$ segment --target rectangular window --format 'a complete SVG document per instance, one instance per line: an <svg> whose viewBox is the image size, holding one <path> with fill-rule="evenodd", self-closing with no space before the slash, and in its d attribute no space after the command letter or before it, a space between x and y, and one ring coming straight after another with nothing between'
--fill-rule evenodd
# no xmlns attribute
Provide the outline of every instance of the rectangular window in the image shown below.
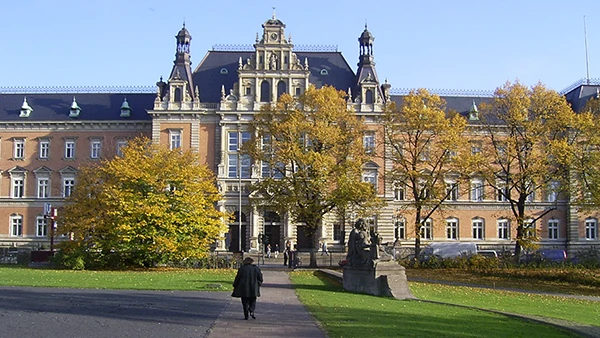
<svg viewBox="0 0 600 338"><path fill-rule="evenodd" d="M228 177L230 178L234 178L238 177L238 155L236 154L230 154L228 157Z"/></svg>
<svg viewBox="0 0 600 338"><path fill-rule="evenodd" d="M46 237L48 233L48 223L47 219L41 216L40 216L36 218L36 236L39 237Z"/></svg>
<svg viewBox="0 0 600 338"><path fill-rule="evenodd" d="M249 132L241 132L235 131L233 132L229 132L228 135L228 147L229 151L238 151L240 147L251 139L251 133ZM240 138L241 136L241 144L238 144Z"/></svg>
<svg viewBox="0 0 600 338"><path fill-rule="evenodd" d="M504 202L508 201L508 197L510 196L508 187L503 186L499 186L497 189L497 201L500 202Z"/></svg>
<svg viewBox="0 0 600 338"><path fill-rule="evenodd" d="M170 149L172 150L181 148L181 130L171 130L169 131L170 137Z"/></svg>
<svg viewBox="0 0 600 338"><path fill-rule="evenodd" d="M395 237L395 239L405 239L406 237L406 220L402 217L397 217L395 221L394 231Z"/></svg>
<svg viewBox="0 0 600 338"><path fill-rule="evenodd" d="M480 180L472 180L471 183L471 201L483 201L484 195L484 186L482 181Z"/></svg>
<svg viewBox="0 0 600 338"><path fill-rule="evenodd" d="M447 200L452 201L457 201L458 199L458 185L455 183L446 183L446 192Z"/></svg>
<svg viewBox="0 0 600 338"><path fill-rule="evenodd" d="M398 201L402 201L405 200L405 192L404 187L396 187L394 191L394 200Z"/></svg>
<svg viewBox="0 0 600 338"><path fill-rule="evenodd" d="M448 239L455 240L457 239L458 229L458 220L456 219L450 219L446 221L446 238Z"/></svg>
<svg viewBox="0 0 600 338"><path fill-rule="evenodd" d="M477 219L472 221L472 234L473 239L477 239L480 240L484 239L484 225L483 220L479 219Z"/></svg>
<svg viewBox="0 0 600 338"><path fill-rule="evenodd" d="M597 226L597 220L593 219L587 219L585 222L585 239L588 240L596 240L597 238L598 233Z"/></svg>
<svg viewBox="0 0 600 338"><path fill-rule="evenodd" d="M559 184L558 182L554 181L550 183L548 188L547 199L548 202L555 202L558 200Z"/></svg>
<svg viewBox="0 0 600 338"><path fill-rule="evenodd" d="M38 178L37 185L37 197L40 198L48 198L50 194L49 190L50 188L49 179L47 178Z"/></svg>
<svg viewBox="0 0 600 338"><path fill-rule="evenodd" d="M117 156L121 157L123 156L122 149L123 148L127 145L127 141L125 140L118 140L116 144L116 152Z"/></svg>
<svg viewBox="0 0 600 338"><path fill-rule="evenodd" d="M372 184L376 189L377 185L377 172L373 170L370 170L363 173L363 182L367 182Z"/></svg>
<svg viewBox="0 0 600 338"><path fill-rule="evenodd" d="M25 140L23 139L15 139L14 142L14 152L13 157L16 159L24 159L25 155Z"/></svg>
<svg viewBox="0 0 600 338"><path fill-rule="evenodd" d="M50 144L49 140L40 140L39 145L39 158L42 159L48 159L49 157L49 150Z"/></svg>
<svg viewBox="0 0 600 338"><path fill-rule="evenodd" d="M510 238L509 221L504 219L500 219L502 220L498 220L497 224L498 230L498 239L502 239L507 240Z"/></svg>
<svg viewBox="0 0 600 338"><path fill-rule="evenodd" d="M337 223L334 223L333 226L333 240L336 241L341 241L342 239L342 228L341 224Z"/></svg>
<svg viewBox="0 0 600 338"><path fill-rule="evenodd" d="M426 239L432 239L432 220L428 219L421 225L420 234L421 234L421 238Z"/></svg>
<svg viewBox="0 0 600 338"><path fill-rule="evenodd" d="M241 177L244 178L250 178L251 176L251 170L252 164L251 157L248 155L242 155L241 158Z"/></svg>
<svg viewBox="0 0 600 338"><path fill-rule="evenodd" d="M73 140L66 140L65 143L65 150L64 157L67 159L74 159L75 157L75 141Z"/></svg>
<svg viewBox="0 0 600 338"><path fill-rule="evenodd" d="M67 197L71 196L73 189L75 185L75 180L71 178L66 178L64 179L63 180L63 197Z"/></svg>
<svg viewBox="0 0 600 338"><path fill-rule="evenodd" d="M548 239L559 239L559 221L554 219L548 221Z"/></svg>
<svg viewBox="0 0 600 338"><path fill-rule="evenodd" d="M12 182L12 197L15 198L20 198L24 197L24 178L22 177L13 177Z"/></svg>
<svg viewBox="0 0 600 338"><path fill-rule="evenodd" d="M363 136L363 143L365 150L368 154L372 154L374 152L375 148L375 132L371 131L367 131Z"/></svg>
<svg viewBox="0 0 600 338"><path fill-rule="evenodd" d="M101 152L101 141L99 140L92 140L90 144L90 158L95 159L99 159L101 155L100 150Z"/></svg>
<svg viewBox="0 0 600 338"><path fill-rule="evenodd" d="M477 142L471 142L471 153L474 155L481 153L482 149L482 147L481 143Z"/></svg>
<svg viewBox="0 0 600 338"><path fill-rule="evenodd" d="M23 236L23 221L22 216L12 216L11 219L11 236L14 237Z"/></svg>

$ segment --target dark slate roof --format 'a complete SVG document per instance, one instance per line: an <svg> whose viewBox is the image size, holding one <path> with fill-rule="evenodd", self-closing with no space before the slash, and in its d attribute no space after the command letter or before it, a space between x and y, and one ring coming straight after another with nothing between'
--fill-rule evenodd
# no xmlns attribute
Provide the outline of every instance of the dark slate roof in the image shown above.
<svg viewBox="0 0 600 338"><path fill-rule="evenodd" d="M145 93L77 93L73 94L61 93L33 94L0 94L0 121L61 121L70 120L74 121L129 120L152 120L147 111L153 108L154 100L157 94ZM33 110L28 118L19 117L24 98L27 97L27 103ZM120 109L125 97L131 109L130 117L126 118L120 117ZM74 96L81 111L78 118L70 118L69 115Z"/></svg>
<svg viewBox="0 0 600 338"><path fill-rule="evenodd" d="M582 85L577 87L565 94L566 100L571 104L572 108L575 112L580 112L583 108L587 102L589 100L597 95L597 91L600 90L600 85Z"/></svg>
<svg viewBox="0 0 600 338"><path fill-rule="evenodd" d="M492 99L491 97L483 97L461 96L439 96L446 101L446 107L448 111L453 110L457 112L463 116L468 116L468 114L471 110L474 102L478 108L483 102L490 103ZM402 104L402 99L405 95L393 95L389 98L399 106Z"/></svg>
<svg viewBox="0 0 600 338"><path fill-rule="evenodd" d="M251 58L254 52L223 51L209 51L194 71L193 80L195 84L199 89L201 102L219 102L221 98L221 88L224 84L226 93L231 89L238 80L237 70L240 57L244 63L246 59ZM308 58L310 73L309 81L318 88L327 85L331 85L340 90L348 91L348 88L354 87L355 77L354 73L340 52L295 52L298 58L304 65L304 59ZM226 74L220 73L223 68L227 70ZM322 74L323 69L327 70L326 75Z"/></svg>

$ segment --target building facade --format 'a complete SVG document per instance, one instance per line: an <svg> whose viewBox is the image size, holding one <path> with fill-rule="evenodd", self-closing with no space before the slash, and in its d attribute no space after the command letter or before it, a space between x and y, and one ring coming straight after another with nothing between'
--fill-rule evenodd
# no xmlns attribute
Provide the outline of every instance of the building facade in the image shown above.
<svg viewBox="0 0 600 338"><path fill-rule="evenodd" d="M45 206L60 207L76 183L78 166L116 155L128 139L142 134L172 148L190 149L197 152L204 163L215 172L219 188L224 197L217 207L235 214L235 220L215 245L215 250L232 251L259 251L259 235L265 234L273 246L276 242L281 249L288 240L303 248L311 245L288 215L270 211L260 211L248 202L249 186L266 174L260 164L239 153L240 145L250 138L249 125L261 106L271 104L284 93L299 97L312 85L319 87L329 85L348 93L348 106L366 121L368 129L364 136L364 145L382 154L386 147L377 135L381 127L376 120L387 102L399 102L406 93L392 90L387 81L381 82L376 70L373 50L374 38L366 27L358 39L359 51L357 69L353 69L339 51L329 48L296 48L285 31L286 25L274 16L262 24L262 33L256 36L253 46L240 49L212 48L193 70L190 48L192 37L184 25L177 35L175 59L169 78L156 82L156 91L143 88L89 89L83 88L5 88L0 93L0 246L40 248L49 246L51 231L44 210ZM506 201L482 182L473 179L469 187L457 186L451 195L447 210L426 221L422 234L422 241L474 241L482 248L509 250L514 247L515 231ZM556 207L535 224L543 246L575 250L598 245L598 212L581 212L566 199L559 196L539 193L530 208L541 212L550 206ZM385 180L384 173L393 164L384 160L384 156L375 156L364 168L363 179L374 184L380 197L386 200L387 206L367 221L383 237L383 241L406 247L414 246L409 212L405 213L408 196ZM477 114L477 104L491 100L491 92L450 92L439 95L447 101L447 107L460 113L470 120ZM346 235L350 232L354 220L351 214L342 220L327 216L319 235L321 241L327 242L330 250L343 249ZM576 111L598 92L600 86L582 82L563 93Z"/></svg>

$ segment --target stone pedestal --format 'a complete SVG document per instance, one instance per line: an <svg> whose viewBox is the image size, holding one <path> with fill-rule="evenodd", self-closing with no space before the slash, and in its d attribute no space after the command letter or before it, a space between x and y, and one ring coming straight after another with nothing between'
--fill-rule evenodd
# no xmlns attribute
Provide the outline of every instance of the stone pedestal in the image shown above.
<svg viewBox="0 0 600 338"><path fill-rule="evenodd" d="M379 261L375 260L373 266L350 266L344 267L343 274L343 286L345 290L358 293L364 293L379 296L384 296L393 297L399 299L416 299L409 290L404 267L393 261Z"/></svg>

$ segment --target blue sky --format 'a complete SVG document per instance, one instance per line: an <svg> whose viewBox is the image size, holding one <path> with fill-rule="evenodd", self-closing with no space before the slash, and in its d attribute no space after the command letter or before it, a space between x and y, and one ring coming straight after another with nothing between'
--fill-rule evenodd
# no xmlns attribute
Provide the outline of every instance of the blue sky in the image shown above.
<svg viewBox="0 0 600 338"><path fill-rule="evenodd" d="M493 90L508 81L518 80L527 86L540 82L558 91L587 76L584 36L584 14L586 18L590 78L600 78L600 0L492 1L433 1L382 0L378 1L313 1L254 0L239 1L179 0L175 1L153 0L26 0L14 1L4 0L0 12L0 47L0 87L25 86L105 86L154 85L161 75L167 77L174 61L175 36L184 21L193 38L191 48L193 67L197 66L211 46L219 44L252 44L264 21L270 18L275 7L277 17L286 24L286 35L292 34L293 43L299 45L337 45L352 68L356 68L359 48L357 40L367 22L368 28L375 37L374 52L377 70L381 80L387 78L393 88Z"/></svg>

